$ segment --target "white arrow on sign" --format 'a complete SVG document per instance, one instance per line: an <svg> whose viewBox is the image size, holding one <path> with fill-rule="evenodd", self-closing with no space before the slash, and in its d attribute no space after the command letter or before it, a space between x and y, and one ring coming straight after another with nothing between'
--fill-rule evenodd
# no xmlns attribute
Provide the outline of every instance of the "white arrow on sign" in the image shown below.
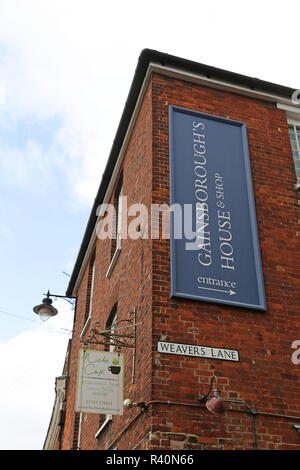
<svg viewBox="0 0 300 470"><path fill-rule="evenodd" d="M198 286L199 289L201 289L215 291L229 294L231 297L231 295L235 295L237 293L231 289L227 290L225 290L210 288L202 287Z"/></svg>

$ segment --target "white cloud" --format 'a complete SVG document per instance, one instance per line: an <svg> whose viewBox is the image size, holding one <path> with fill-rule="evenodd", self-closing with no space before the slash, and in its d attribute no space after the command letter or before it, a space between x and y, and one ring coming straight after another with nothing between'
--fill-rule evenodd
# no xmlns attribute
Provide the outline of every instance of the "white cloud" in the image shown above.
<svg viewBox="0 0 300 470"><path fill-rule="evenodd" d="M6 101L6 87L4 83L5 82L0 81L0 107L2 104L3 106Z"/></svg>
<svg viewBox="0 0 300 470"><path fill-rule="evenodd" d="M4 240L8 240L12 238L13 234L12 231L8 225L3 222L0 222L0 238L3 238Z"/></svg>
<svg viewBox="0 0 300 470"><path fill-rule="evenodd" d="M55 396L54 388L55 384L55 377L61 375L69 336L66 330L71 328L71 320L72 314L69 307L64 305L62 301L57 301L56 306L59 310L59 315L46 323L42 323L31 330L22 333L4 342L0 342L0 375L1 379L0 402L0 449L4 450L33 449L42 449L51 415Z"/></svg>
<svg viewBox="0 0 300 470"><path fill-rule="evenodd" d="M105 2L98 0L0 0L0 170L11 184L32 188L38 183L47 191L55 189L57 171L63 176L70 193L67 208L75 208L77 203L88 206L95 196L127 95L139 53L145 47L156 49L203 63L300 89L299 67L297 59L299 0L287 0L283 2L253 2L244 8L241 2L233 0L189 3L183 4L182 0L152 0L151 7L135 0ZM62 319L71 317L63 313L45 324L0 344L0 371L2 379L0 402L0 447L9 449L41 447L47 430L54 398L54 377L61 374L67 337L53 327L70 328L69 322L61 324ZM48 140L46 144L37 134L24 139L20 145L8 136L29 119L38 127L48 127ZM0 235L9 236L8 229L2 220ZM63 268L70 272L71 264Z"/></svg>
<svg viewBox="0 0 300 470"><path fill-rule="evenodd" d="M63 364L63 359L66 351L67 337L46 330L38 327L33 330L22 333L6 342L0 344L1 361L0 366L1 385L0 398L0 413L1 417L0 432L0 449L41 449L45 438L50 418L55 395L54 390L54 381L56 376L61 375Z"/></svg>
<svg viewBox="0 0 300 470"><path fill-rule="evenodd" d="M122 94L118 77L110 77L110 69L107 59L112 44L108 45L104 35L107 31L100 2L89 1L83 9L83 2L38 2L31 0L25 2L11 1L2 3L0 40L4 52L0 61L0 77L2 85L6 92L4 104L0 107L0 122L4 127L32 117L37 121L46 122L56 117L60 119L59 129L53 129L52 140L47 153L40 152L40 157L45 156L43 163L48 171L49 162L53 171L58 168L64 175L70 186L71 196L84 204L90 203L95 196L109 152L112 139L118 123L128 86L124 85L126 92ZM13 146L9 150L9 155L16 168L21 160L20 152L24 153L23 160L29 161L29 167L36 164L37 160L23 148L18 150ZM29 185L27 178L29 171L22 174L25 166L21 165L14 181L18 184L24 176L23 184ZM108 81L118 83L112 94L106 89Z"/></svg>
<svg viewBox="0 0 300 470"><path fill-rule="evenodd" d="M219 67L296 87L299 80L295 55L291 49L293 44L297 44L297 28L289 28L286 39L283 30L285 24L293 23L299 12L299 2L292 0L287 0L284 10L280 3L273 2L272 9L266 4L254 2L246 12L240 8L240 3L233 0L205 3L199 2L182 9L182 2L176 0L164 2L153 0L146 14L141 2L134 0L109 2L74 0L2 0L0 7L0 83L5 92L5 101L0 110L0 122L3 126L33 116L42 123L59 116L60 123L59 128L53 130L52 141L43 161L48 171L48 159L53 172L58 169L63 174L70 189L70 200L75 203L90 204L94 199L118 124L139 53L145 47L154 48ZM11 157L16 150L13 146L10 153ZM277 34L279 22L281 34Z"/></svg>
<svg viewBox="0 0 300 470"><path fill-rule="evenodd" d="M55 181L53 173L51 170L52 150L44 150L38 141L27 140L24 144L22 148L14 148L7 142L0 139L0 170L2 174L4 174L7 182L16 184L21 187L30 188L33 190L37 187L39 191L46 191L55 187Z"/></svg>

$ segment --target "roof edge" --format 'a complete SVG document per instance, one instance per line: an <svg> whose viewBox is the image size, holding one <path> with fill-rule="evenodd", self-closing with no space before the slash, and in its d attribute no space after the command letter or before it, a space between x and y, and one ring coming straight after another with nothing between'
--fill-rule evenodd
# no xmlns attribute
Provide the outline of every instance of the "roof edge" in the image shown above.
<svg viewBox="0 0 300 470"><path fill-rule="evenodd" d="M72 296L79 272L87 250L97 219L96 211L98 206L103 202L117 159L123 143L140 91L150 63L155 62L163 66L175 67L182 70L206 76L209 79L221 80L238 86L242 86L254 91L265 92L273 94L286 99L290 99L295 89L232 72L186 59L164 53L150 49L143 49L140 54L128 95L107 162L96 197L94 201L83 238L65 296Z"/></svg>

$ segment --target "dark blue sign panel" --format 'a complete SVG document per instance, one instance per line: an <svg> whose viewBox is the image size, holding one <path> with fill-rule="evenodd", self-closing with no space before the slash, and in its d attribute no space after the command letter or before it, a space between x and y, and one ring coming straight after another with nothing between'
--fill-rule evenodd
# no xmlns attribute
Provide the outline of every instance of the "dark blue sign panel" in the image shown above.
<svg viewBox="0 0 300 470"><path fill-rule="evenodd" d="M253 309L266 310L266 306L256 221L248 148L246 127L245 123L239 122L175 107L170 107L170 173L171 221L171 296L175 296L233 305Z"/></svg>

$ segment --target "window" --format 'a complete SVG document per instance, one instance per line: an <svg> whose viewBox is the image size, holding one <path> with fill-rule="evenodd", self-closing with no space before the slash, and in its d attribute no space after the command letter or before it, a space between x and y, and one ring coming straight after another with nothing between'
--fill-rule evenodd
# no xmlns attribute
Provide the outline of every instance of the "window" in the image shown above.
<svg viewBox="0 0 300 470"><path fill-rule="evenodd" d="M112 309L109 316L108 320L106 324L106 330L110 330L112 334L115 330L115 324L116 326L118 316L117 314L117 310L118 304L116 303ZM108 423L112 421L112 415L109 415L101 414L99 420L99 428L96 434L95 433L95 438L99 438L102 432L106 427ZM105 346L105 350L111 352L115 351L115 346L112 344L108 344L106 345Z"/></svg>
<svg viewBox="0 0 300 470"><path fill-rule="evenodd" d="M106 329L111 331L111 332L113 335L115 331L115 327L117 320L118 317L117 312L118 304L116 303L112 309L109 316L108 320L106 324ZM105 348L105 350L112 352L116 351L115 350L115 346L113 345L106 345Z"/></svg>
<svg viewBox="0 0 300 470"><path fill-rule="evenodd" d="M291 144L293 155L294 160L297 179L297 185L299 185L300 183L300 123L298 124L289 124L289 132Z"/></svg>
<svg viewBox="0 0 300 470"><path fill-rule="evenodd" d="M114 209L114 216L112 230L111 250L110 265L107 272L106 276L109 278L110 277L121 250L122 230L122 215L123 209L122 205L123 197L122 199L123 193L123 174L121 174L118 181L115 192L113 201Z"/></svg>
<svg viewBox="0 0 300 470"><path fill-rule="evenodd" d="M89 325L92 313L93 292L94 288L95 270L95 260L96 254L95 249L90 259L88 271L87 291L86 298L86 304L84 322L84 326L81 335L82 338L86 331L86 330Z"/></svg>
<svg viewBox="0 0 300 470"><path fill-rule="evenodd" d="M111 250L111 261L114 256L116 251L120 250L121 246L122 222L122 193L123 179L122 174L119 179L114 197L114 205L115 211L113 225L112 243Z"/></svg>

